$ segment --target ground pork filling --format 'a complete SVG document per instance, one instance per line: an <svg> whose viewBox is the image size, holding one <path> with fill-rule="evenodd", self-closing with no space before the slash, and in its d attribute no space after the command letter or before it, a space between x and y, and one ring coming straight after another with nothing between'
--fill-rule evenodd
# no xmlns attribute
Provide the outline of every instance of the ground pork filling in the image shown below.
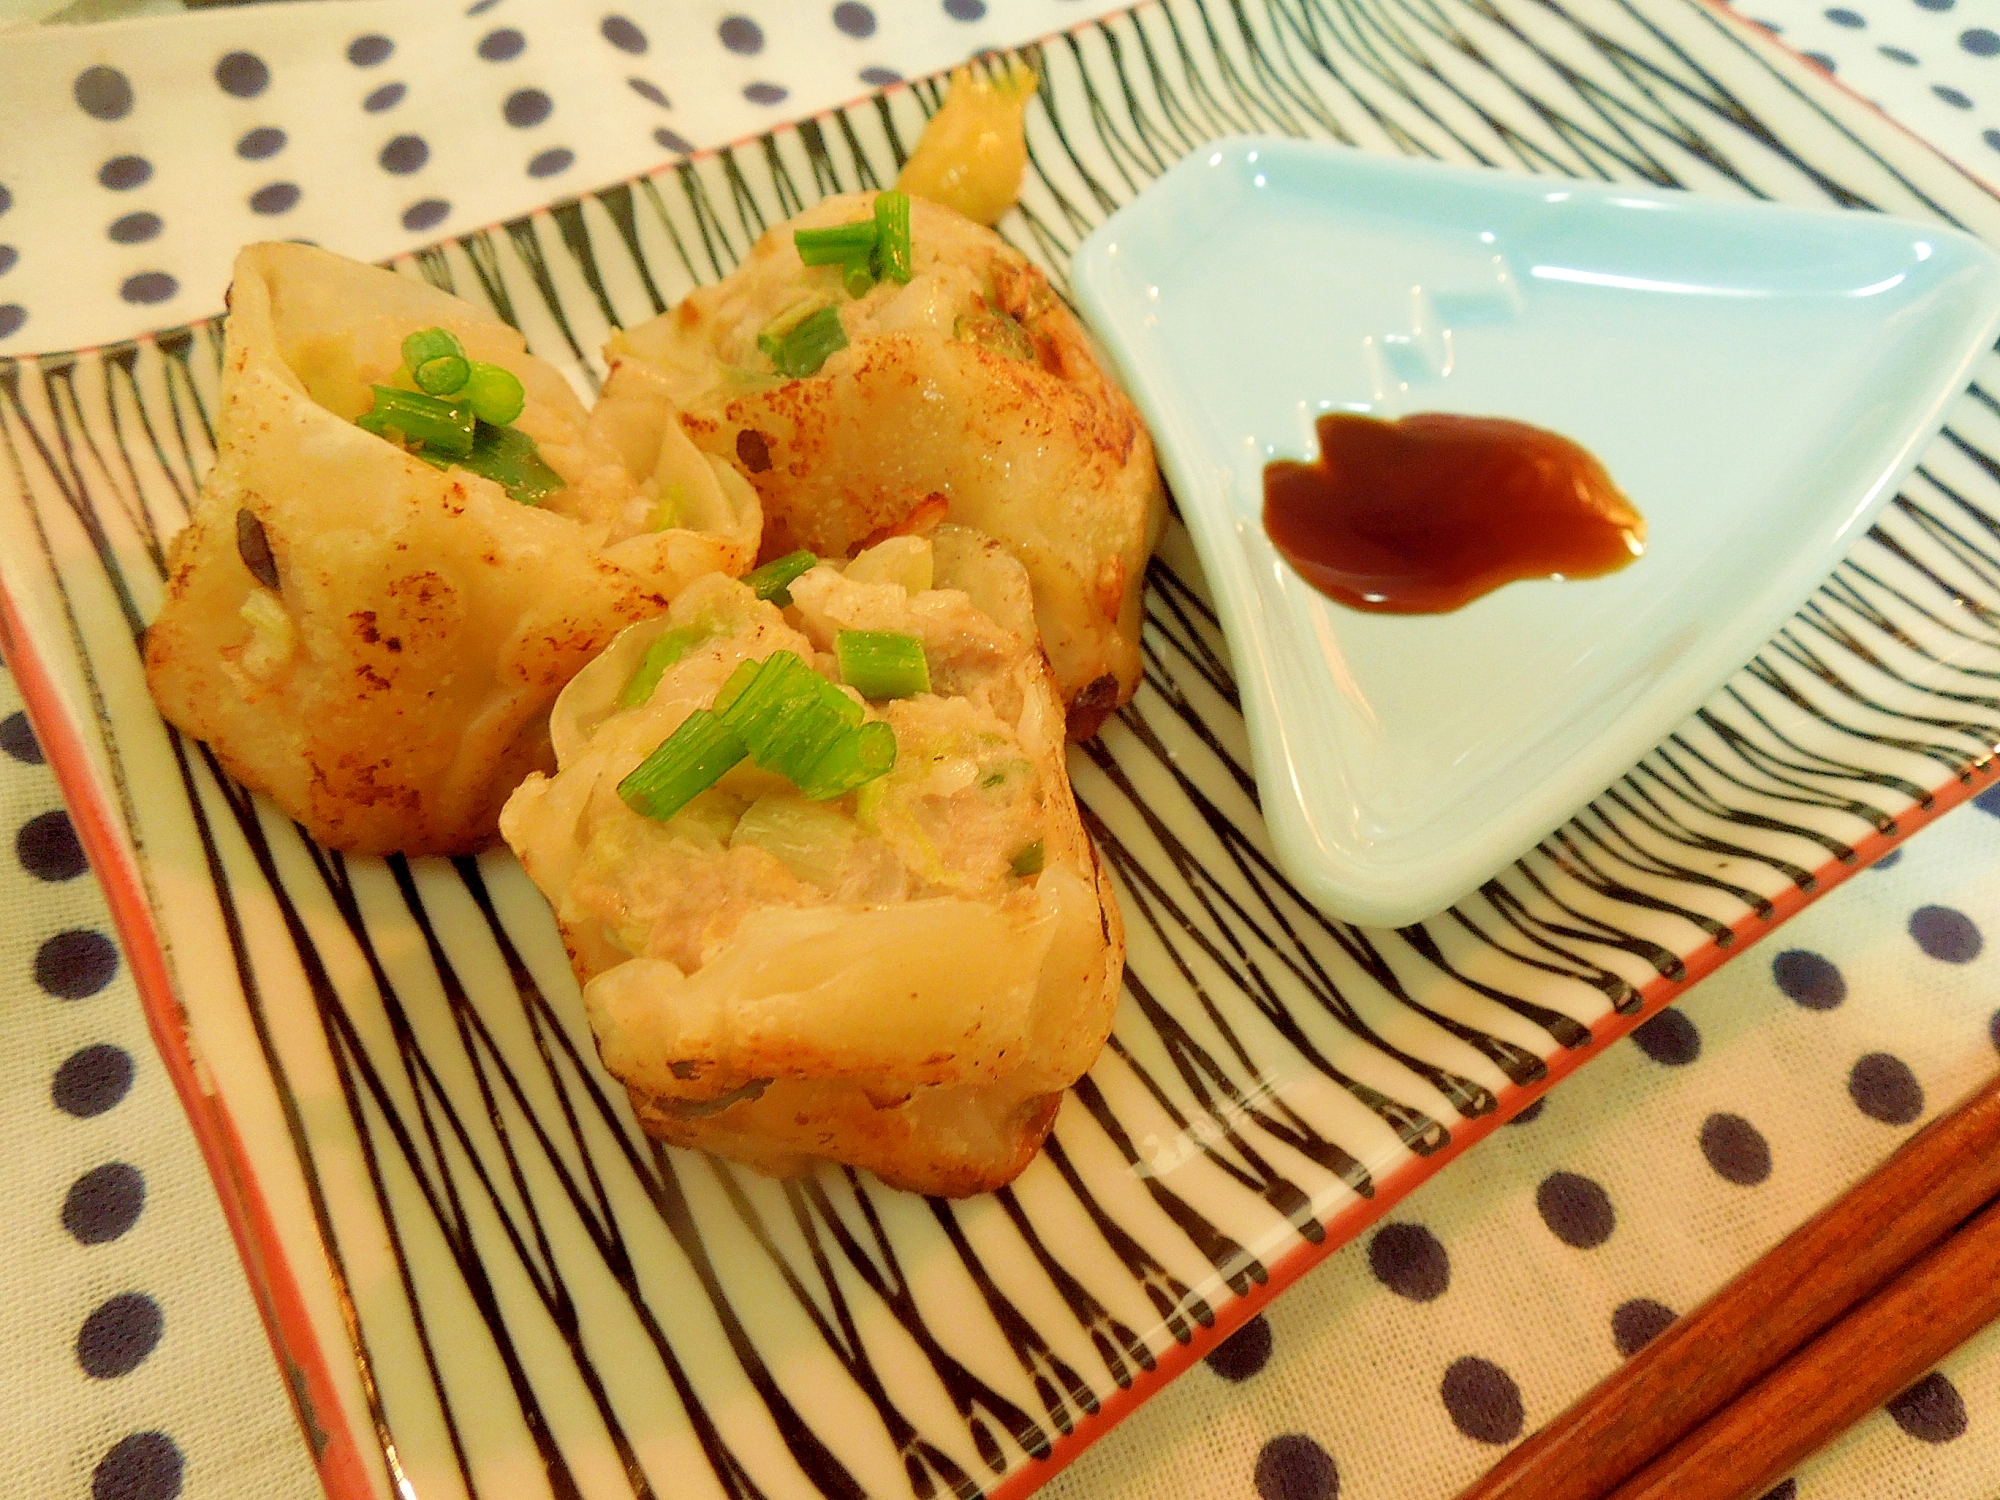
<svg viewBox="0 0 2000 1500"><path fill-rule="evenodd" d="M567 687L550 722L559 773L528 778L502 815L502 831L557 912L605 1065L628 1086L641 1121L652 1134L784 1175L826 1158L869 1169L894 1186L957 1195L990 1190L1021 1170L1048 1130L1060 1092L1086 1068L1110 1030L1123 932L1075 808L1064 771L1064 715L1036 641L1026 572L995 542L946 525L925 536L890 537L846 564L823 562L792 582L783 608L727 577L698 581L662 617L629 630ZM893 768L854 791L816 802L785 778L744 760L661 821L638 814L619 797L618 784L717 694L743 662L767 662L778 652L793 653L896 738ZM840 680L840 635L855 630L894 632L920 644L930 688L869 701Z"/></svg>
<svg viewBox="0 0 2000 1500"><path fill-rule="evenodd" d="M746 913L767 906L876 905L947 895L1002 901L1025 883L1015 867L1040 836L1048 788L1017 727L1023 692L1009 661L1020 650L959 591L925 591L913 597L898 583L854 584L827 568L794 586L796 629L767 604L750 608L739 599L706 599L722 588L699 589L668 620L708 618L725 629L680 665L695 696L742 661L790 649L833 677L832 635L839 629L890 629L923 639L937 692L868 705L868 717L887 722L897 734L897 761L887 777L831 802L811 802L781 777L743 762L665 823L637 816L617 797L615 776L601 775L592 793L576 869L564 906L567 919L595 924L617 949L694 972L732 938ZM602 728L635 765L665 721L636 713ZM762 622L746 641L705 602Z"/></svg>

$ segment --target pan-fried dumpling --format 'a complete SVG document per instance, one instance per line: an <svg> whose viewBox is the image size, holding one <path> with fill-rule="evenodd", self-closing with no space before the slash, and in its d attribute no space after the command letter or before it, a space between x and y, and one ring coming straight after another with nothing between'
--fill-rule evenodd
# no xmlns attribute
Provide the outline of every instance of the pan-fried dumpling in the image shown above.
<svg viewBox="0 0 2000 1500"><path fill-rule="evenodd" d="M840 570L824 563L793 583L786 611L721 576L690 586L664 618L632 627L566 688L551 718L560 772L529 777L504 809L501 830L555 910L606 1066L624 1082L649 1133L785 1175L824 1158L870 1169L892 1185L954 1197L993 1189L1022 1170L1051 1126L1063 1090L1089 1067L1110 1029L1123 962L1123 930L1113 895L1082 827L1065 774L1062 714L1032 634L1032 607L1023 570L991 540L949 525L932 538L891 538ZM866 718L894 729L896 760L888 774L834 800L809 801L786 779L744 760L663 823L638 814L619 796L619 783L697 710L710 707L739 664L790 651L832 678L839 632L891 631L921 639L930 690L865 704ZM648 690L639 672L663 640L678 657Z"/></svg>
<svg viewBox="0 0 2000 1500"><path fill-rule="evenodd" d="M232 776L266 793L325 846L356 852L458 853L490 840L503 799L529 770L552 765L545 718L556 693L627 624L658 614L690 579L718 570L738 574L753 564L761 523L754 491L726 464L705 459L684 435L662 381L640 368L619 373L590 417L555 369L525 353L520 335L431 286L305 246L268 243L242 252L232 286L215 465L170 553L167 597L145 640L148 682L165 717L212 747ZM398 372L405 336L435 326L457 336L466 357L513 372L526 399L511 428L531 439L560 486L534 504L517 502L500 483L457 466L441 470L355 423Z"/></svg>
<svg viewBox="0 0 2000 1500"><path fill-rule="evenodd" d="M987 229L921 198L911 200L912 277L905 285L886 278L856 299L844 292L841 265L804 266L792 234L866 219L874 196L851 195L829 199L760 238L742 265L721 283L692 293L674 310L613 338L606 352L619 368L638 361L661 371L695 441L705 452L736 461L758 490L766 518L765 558L800 549L839 558L888 533L917 529L937 514L997 538L1024 564L1032 583L1041 636L1076 738L1085 738L1137 688L1144 570L1162 518L1163 494L1149 437L1130 402L1100 369L1081 327L1036 268ZM758 341L817 303L836 308L846 342L811 375L787 381Z"/></svg>

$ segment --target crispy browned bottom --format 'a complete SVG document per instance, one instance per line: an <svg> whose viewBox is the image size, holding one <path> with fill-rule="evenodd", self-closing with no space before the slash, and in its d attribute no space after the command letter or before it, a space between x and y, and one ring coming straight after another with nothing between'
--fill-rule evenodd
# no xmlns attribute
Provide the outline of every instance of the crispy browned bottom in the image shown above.
<svg viewBox="0 0 2000 1500"><path fill-rule="evenodd" d="M999 1090L941 1089L915 1095L899 1104L877 1108L853 1085L783 1081L711 1115L693 1115L675 1102L635 1087L628 1090L639 1122L649 1135L668 1143L718 1154L776 1178L801 1174L826 1159L866 1168L892 1188L957 1199L989 1192L1009 1183L1027 1167L1054 1124L1063 1096L1057 1091L1005 1102L989 1097Z"/></svg>

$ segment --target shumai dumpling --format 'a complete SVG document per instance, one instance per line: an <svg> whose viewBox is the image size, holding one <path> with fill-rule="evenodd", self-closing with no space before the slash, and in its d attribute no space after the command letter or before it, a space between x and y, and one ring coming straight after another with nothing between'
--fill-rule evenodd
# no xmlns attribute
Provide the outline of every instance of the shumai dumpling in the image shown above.
<svg viewBox="0 0 2000 1500"><path fill-rule="evenodd" d="M912 277L906 285L884 279L857 299L844 292L840 265L805 266L792 234L868 218L875 195L833 197L760 237L741 266L717 285L695 291L672 311L614 337L606 351L616 367L638 361L664 372L690 434L703 451L736 461L757 488L765 512L764 558L802 549L837 558L938 515L998 538L1030 575L1040 632L1075 738L1086 738L1137 689L1144 570L1162 520L1163 494L1150 439L1131 402L1100 368L1083 330L1040 272L990 230L922 198L911 200ZM784 380L758 336L816 303L836 308L847 343L806 379Z"/></svg>
<svg viewBox="0 0 2000 1500"><path fill-rule="evenodd" d="M792 584L784 612L732 579L708 578L684 591L665 618L632 627L566 688L551 718L560 772L528 778L502 813L502 831L556 911L605 1065L624 1082L647 1132L783 1176L823 1158L869 1169L894 1186L956 1197L994 1189L1024 1168L1052 1125L1063 1090L1088 1068L1110 1031L1123 964L1123 931L1115 899L1082 827L1065 773L1062 713L1034 638L1029 590L1020 566L988 538L947 525L933 538L891 538L841 570L823 563ZM619 797L618 784L696 710L709 707L737 665L788 650L833 679L835 638L841 630L894 631L921 639L931 690L864 705L867 720L892 726L897 754L888 774L832 801L808 802L790 782L744 760L664 823L638 814ZM649 647L672 629L680 656L646 693L631 686Z"/></svg>
<svg viewBox="0 0 2000 1500"><path fill-rule="evenodd" d="M232 284L215 465L170 552L167 596L145 639L147 681L164 716L210 746L233 777L268 794L325 847L365 853L467 852L492 838L500 805L528 771L552 765L546 711L563 685L625 626L661 612L689 580L710 572L742 573L754 563L761 522L754 491L726 464L705 459L684 435L662 382L641 369L620 373L590 417L555 368L526 354L519 334L431 286L305 246L267 243L241 253ZM534 505L518 502L498 482L458 467L440 470L354 423L373 403L372 383L392 384L405 336L432 326L456 335L469 359L504 367L522 382L526 407L511 426L530 437L563 486Z"/></svg>

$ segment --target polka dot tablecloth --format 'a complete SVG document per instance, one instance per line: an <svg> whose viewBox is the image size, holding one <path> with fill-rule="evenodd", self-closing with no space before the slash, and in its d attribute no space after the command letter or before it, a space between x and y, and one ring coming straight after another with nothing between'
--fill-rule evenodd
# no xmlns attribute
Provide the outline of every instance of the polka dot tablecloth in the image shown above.
<svg viewBox="0 0 2000 1500"><path fill-rule="evenodd" d="M1051 1483L1050 1500L1445 1500L2000 1066L2000 794L1989 793L1818 903L1395 1209ZM1077 23L1087 0L843 0L839 4L348 0L225 10L105 26L24 28L0 38L0 354L90 344L215 311L234 246L257 237L300 236L371 259L490 221L966 56ZM15 854L0 873L0 1000L10 1045L0 1052L0 1106L7 1127L0 1274L0 1496L57 1500L289 1500L318 1492L228 1237L53 783L9 683L0 678L0 811ZM1738 7L1988 181L2000 178L2000 4L1993 0L1738 0ZM1782 1500L1991 1500L2000 1495L2000 1331L1970 1344L1771 1492Z"/></svg>
<svg viewBox="0 0 2000 1500"><path fill-rule="evenodd" d="M1092 13L1077 0L805 5L744 11L699 3L580 7L556 0L347 0L336 9L306 4L252 6L86 28L51 25L6 33L0 48L0 354L89 346L219 312L234 249L256 239L305 238L361 259L382 259L433 239L511 218L551 199L658 169L665 155L729 142L992 48L1060 31Z"/></svg>
<svg viewBox="0 0 2000 1500"><path fill-rule="evenodd" d="M2000 1068L2000 796L1988 794L1817 904L1563 1085L1471 1156L1477 1167L1448 1169L1318 1270L1048 1488L1049 1500L1098 1500L1101 1496L1261 1496L1263 1500L1448 1500L1496 1460L1504 1447L1555 1415L1906 1138ZM2000 1329L1985 1334L1775 1489L1786 1500L1990 1500L2000 1493Z"/></svg>
<svg viewBox="0 0 2000 1500"><path fill-rule="evenodd" d="M1991 0L1864 0L1830 6L1810 0L1735 0L1733 9L1755 21L1988 183L2000 182L2000 7Z"/></svg>
<svg viewBox="0 0 2000 1500"><path fill-rule="evenodd" d="M0 676L0 814L13 850L0 875L0 1021L0 1106L10 1148L0 1156L0 1323L8 1356L0 1370L0 1495L51 1500L169 1500L176 1495L304 1500L319 1493L206 1171L150 1037L77 838L11 683Z"/></svg>
<svg viewBox="0 0 2000 1500"><path fill-rule="evenodd" d="M50 25L6 32L0 106L0 355L88 346L219 312L234 248L260 238L305 238L363 259L382 259L438 237L493 223L555 198L658 168L663 155L728 142L978 51L1053 33L1092 13L1089 0L876 0L742 10L706 4L648 4L625 11L546 0L345 0L333 17L321 5L261 5L85 28ZM2000 19L1991 0L1892 0L1863 9L1790 0L1743 0L1742 10L1980 176L2000 180Z"/></svg>

